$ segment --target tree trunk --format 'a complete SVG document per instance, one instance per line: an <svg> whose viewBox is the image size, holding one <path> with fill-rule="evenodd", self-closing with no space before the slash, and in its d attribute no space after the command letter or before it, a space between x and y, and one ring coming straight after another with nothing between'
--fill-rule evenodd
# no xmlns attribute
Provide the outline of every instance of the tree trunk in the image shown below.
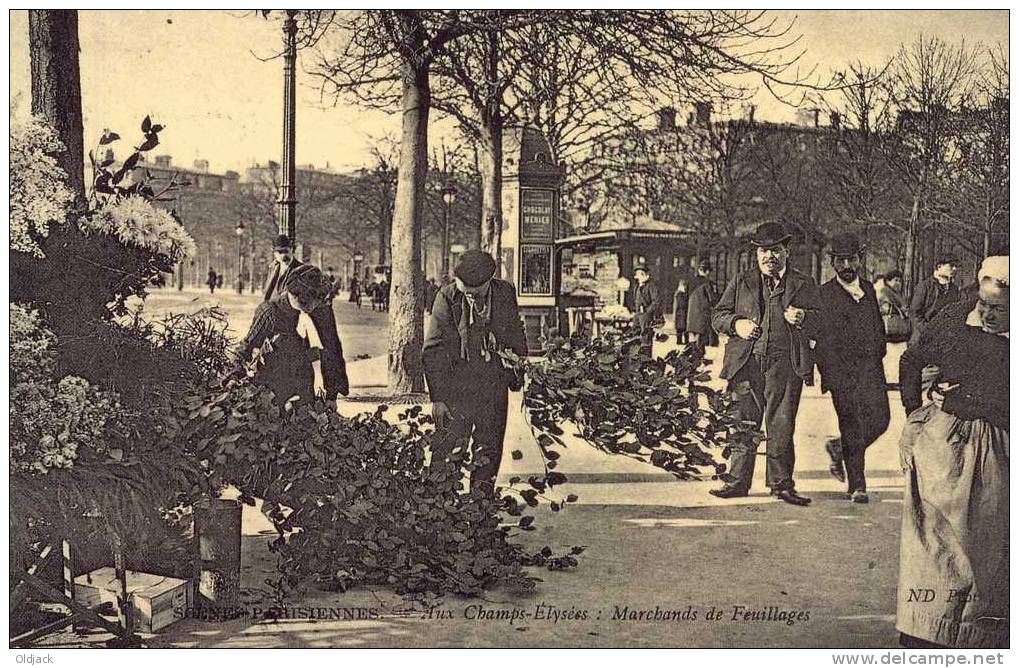
<svg viewBox="0 0 1019 668"><path fill-rule="evenodd" d="M479 199L479 205L477 212L479 217L476 228L468 243L472 249L482 249L483 233L486 219L484 209ZM481 176L481 163L479 147L477 141L474 144L474 157L476 172L478 176L478 192L481 193L483 188L483 179Z"/></svg>
<svg viewBox="0 0 1019 668"><path fill-rule="evenodd" d="M485 34L485 74L488 86L492 87L486 97L486 107L479 109L481 142L482 214L482 249L492 255L497 264L497 276L501 277L501 235L503 227L502 218L502 143L503 137L502 94L499 85L500 76L499 67L501 58L500 37L494 31Z"/></svg>
<svg viewBox="0 0 1019 668"><path fill-rule="evenodd" d="M982 245L983 253L983 259L991 255L991 250L993 230L993 210L992 197L989 193L985 198L984 215L984 220L983 241Z"/></svg>
<svg viewBox="0 0 1019 668"><path fill-rule="evenodd" d="M405 61L403 68L402 107L402 135L395 207L390 238L392 271L390 312L389 389L393 394L423 391L421 352L423 337L421 255L423 202L427 161L427 129L430 107L429 65Z"/></svg>
<svg viewBox="0 0 1019 668"><path fill-rule="evenodd" d="M481 149L479 153L482 190L481 194L482 210L482 226L481 249L492 254L498 264L501 242L502 220L501 198L502 194L502 134L503 126L501 114L497 112L486 114L481 124Z"/></svg>
<svg viewBox="0 0 1019 668"><path fill-rule="evenodd" d="M387 265L390 253L390 238L393 216L393 211L389 204L384 202L382 214L380 217L378 235L378 256L380 265Z"/></svg>
<svg viewBox="0 0 1019 668"><path fill-rule="evenodd" d="M918 196L914 196L910 217L909 226L906 237L905 252L905 265L903 287L906 298L911 298L918 271L917 262L917 238L919 226L919 219L920 201Z"/></svg>
<svg viewBox="0 0 1019 668"><path fill-rule="evenodd" d="M84 206L85 199L83 129L80 85L78 27L77 12L73 10L29 10L29 43L31 67L31 109L33 114L42 118L54 127L66 150L56 158L69 177L69 184L79 206Z"/></svg>

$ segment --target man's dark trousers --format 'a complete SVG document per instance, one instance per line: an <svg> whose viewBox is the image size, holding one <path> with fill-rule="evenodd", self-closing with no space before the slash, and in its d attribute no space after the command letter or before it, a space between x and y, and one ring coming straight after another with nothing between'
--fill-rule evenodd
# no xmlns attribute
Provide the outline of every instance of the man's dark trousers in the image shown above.
<svg viewBox="0 0 1019 668"><path fill-rule="evenodd" d="M453 415L452 423L433 446L432 457L434 462L449 460L457 464L457 471L466 453L452 454L455 445L460 441L463 448L470 441L471 462L478 465L471 471L470 482L471 490L491 495L501 463L504 437L507 423L508 391L506 386L480 380L469 385L472 391L470 396L453 399L448 405Z"/></svg>
<svg viewBox="0 0 1019 668"><path fill-rule="evenodd" d="M729 387L733 391L741 382L749 382L749 392L739 396L739 408L741 419L753 422L758 429L763 419L767 438L766 445L767 457L766 484L774 491L794 489L793 474L795 459L793 440L794 427L804 380L793 371L788 350L780 350L766 357L752 355L745 364L730 380ZM729 474L734 478L729 484L744 493L749 492L755 467L756 449L753 445L733 444L731 453Z"/></svg>
<svg viewBox="0 0 1019 668"><path fill-rule="evenodd" d="M849 491L866 491L866 481L864 473L866 449L876 441L887 429L890 419L890 411L883 369L879 361L876 366L871 360L861 361L857 370L855 386L831 390L839 427Z"/></svg>

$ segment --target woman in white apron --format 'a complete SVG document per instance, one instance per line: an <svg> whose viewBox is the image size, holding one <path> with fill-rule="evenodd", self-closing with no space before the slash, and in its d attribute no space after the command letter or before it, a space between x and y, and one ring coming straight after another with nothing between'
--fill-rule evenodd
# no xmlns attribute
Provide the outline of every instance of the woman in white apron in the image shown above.
<svg viewBox="0 0 1019 668"><path fill-rule="evenodd" d="M899 365L902 400L908 416L901 443L901 458L907 481L904 493L896 628L900 631L902 644L909 647L1000 648L1009 644L1009 462L1008 351L1009 311L1008 257L987 258L979 271L980 289L976 302L962 302L949 306L928 325L916 345L906 350Z"/></svg>

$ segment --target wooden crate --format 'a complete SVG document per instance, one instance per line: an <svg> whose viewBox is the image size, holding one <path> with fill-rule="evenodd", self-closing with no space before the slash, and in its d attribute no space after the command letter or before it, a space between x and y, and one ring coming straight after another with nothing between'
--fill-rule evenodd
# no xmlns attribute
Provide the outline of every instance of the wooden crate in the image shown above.
<svg viewBox="0 0 1019 668"><path fill-rule="evenodd" d="M154 633L189 614L193 603L191 582L181 579L127 570L126 575L128 592L131 598L135 630L142 633ZM117 595L118 587L114 567L103 567L75 578L75 595L78 602L88 607L95 607L107 602L118 608Z"/></svg>

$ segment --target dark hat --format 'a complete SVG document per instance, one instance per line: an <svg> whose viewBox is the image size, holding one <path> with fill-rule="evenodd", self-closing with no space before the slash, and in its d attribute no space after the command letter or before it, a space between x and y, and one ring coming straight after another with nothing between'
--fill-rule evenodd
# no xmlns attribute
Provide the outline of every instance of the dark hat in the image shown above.
<svg viewBox="0 0 1019 668"><path fill-rule="evenodd" d="M454 275L458 278L468 287L476 287L483 284L494 276L497 266L495 261L491 255L482 251L472 249L463 253L454 269Z"/></svg>
<svg viewBox="0 0 1019 668"><path fill-rule="evenodd" d="M302 299L312 298L321 299L326 299L331 293L333 287L330 281L317 267L307 264L299 264L284 275L281 287L282 291L291 293Z"/></svg>
<svg viewBox="0 0 1019 668"><path fill-rule="evenodd" d="M750 238L750 242L755 246L764 247L768 247L787 243L793 236L788 234L781 224L773 222L767 222L762 224L758 227Z"/></svg>
<svg viewBox="0 0 1019 668"><path fill-rule="evenodd" d="M861 245L856 235L852 233L842 233L833 237L830 244L829 255L835 257L849 257L860 254L864 250L865 246Z"/></svg>
<svg viewBox="0 0 1019 668"><path fill-rule="evenodd" d="M643 264L638 264L634 266L633 272L635 273L639 271L650 275L649 272L648 268Z"/></svg>
<svg viewBox="0 0 1019 668"><path fill-rule="evenodd" d="M712 268L710 261L706 259L701 259L697 265L698 270L705 271L710 271Z"/></svg>
<svg viewBox="0 0 1019 668"><path fill-rule="evenodd" d="M273 250L290 250L293 248L293 244L288 236L284 234L278 234L273 241Z"/></svg>
<svg viewBox="0 0 1019 668"><path fill-rule="evenodd" d="M958 265L958 259L957 255L949 251L942 251L936 255L936 266L947 264Z"/></svg>

